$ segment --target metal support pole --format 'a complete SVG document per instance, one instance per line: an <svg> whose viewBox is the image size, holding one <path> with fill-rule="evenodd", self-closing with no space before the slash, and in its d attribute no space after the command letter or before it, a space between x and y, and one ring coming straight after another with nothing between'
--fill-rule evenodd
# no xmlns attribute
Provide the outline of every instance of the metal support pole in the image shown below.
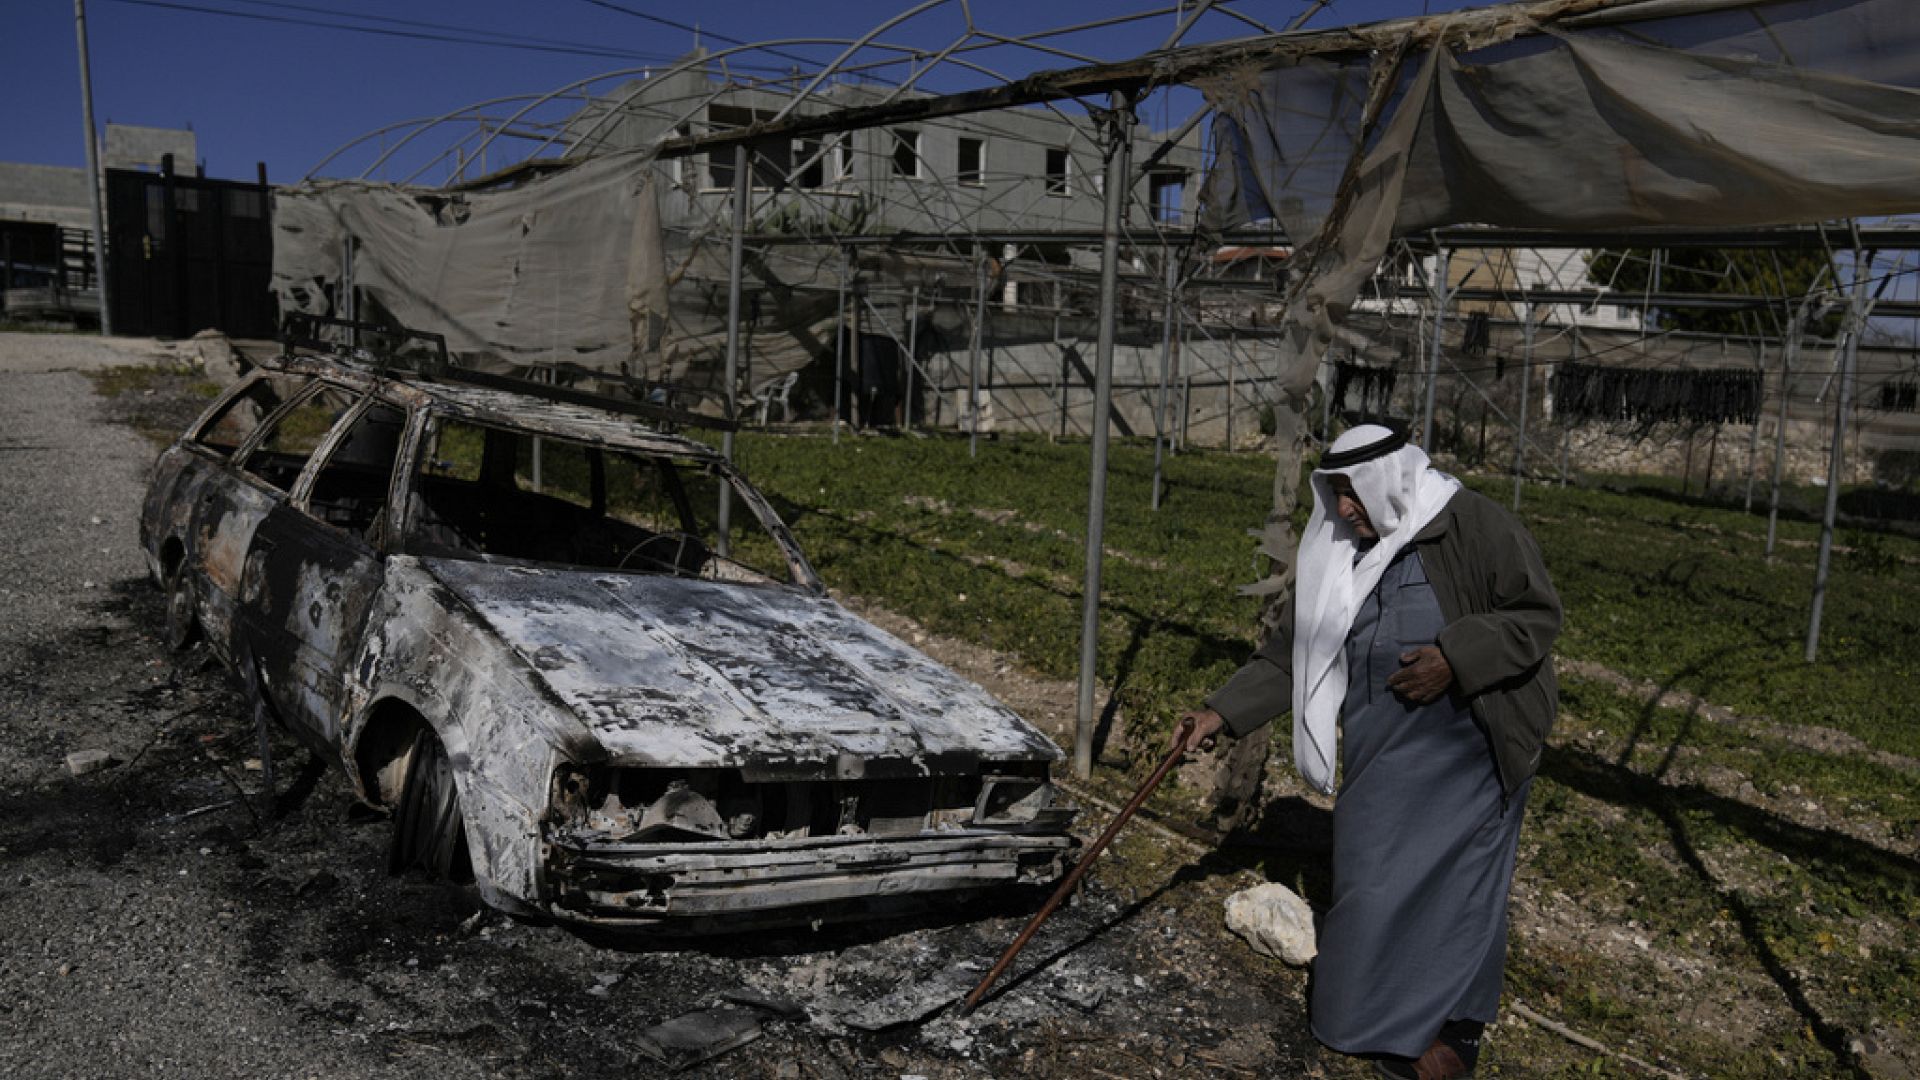
<svg viewBox="0 0 1920 1080"><path fill-rule="evenodd" d="M100 328L102 336L112 335L107 259L108 238L105 230L102 197L103 178L99 165L90 75L88 40L83 0L75 0L76 34L85 131L86 159L94 239L93 248L94 272L99 303Z"/></svg>
<svg viewBox="0 0 1920 1080"><path fill-rule="evenodd" d="M1117 299L1117 277L1122 214L1130 181L1131 102L1123 95L1115 92L1110 99L1111 110L1105 119L1108 136L1094 411L1091 423L1093 437L1086 554L1086 567L1074 755L1074 773L1083 780L1090 776L1093 759L1095 673L1097 654L1104 523Z"/></svg>
<svg viewBox="0 0 1920 1080"><path fill-rule="evenodd" d="M1572 417L1565 414L1564 409L1562 413L1563 433L1560 467L1560 487L1565 488L1568 483L1571 440L1573 426ZM1580 363L1580 326L1576 320L1571 327L1571 362Z"/></svg>
<svg viewBox="0 0 1920 1080"><path fill-rule="evenodd" d="M1163 484L1163 463L1165 446L1173 325L1175 310L1178 266L1170 248L1163 248L1166 295L1163 318L1163 348L1155 413L1154 467L1150 506L1155 512L1160 508Z"/></svg>
<svg viewBox="0 0 1920 1080"><path fill-rule="evenodd" d="M1056 378L1058 439L1064 440L1068 432L1069 414L1069 376L1067 351L1061 343L1062 306L1063 302L1061 284L1057 280L1052 283L1052 300L1053 308L1051 341L1060 354L1060 361Z"/></svg>
<svg viewBox="0 0 1920 1080"><path fill-rule="evenodd" d="M1173 431L1173 444L1167 448L1167 454L1179 455L1187 449L1187 426L1194 417L1194 371L1184 363L1187 357L1181 355L1181 340L1187 336L1187 317L1181 314L1181 319L1173 324L1173 377L1181 386L1181 422Z"/></svg>
<svg viewBox="0 0 1920 1080"><path fill-rule="evenodd" d="M354 239L350 235L342 239L340 249L339 293L336 306L341 318L351 323L356 321L354 254ZM350 345L358 346L358 329L350 328Z"/></svg>
<svg viewBox="0 0 1920 1080"><path fill-rule="evenodd" d="M1796 360L1801 337L1805 328L1807 310L1804 304L1790 326L1788 339L1782 351L1779 393L1779 405L1776 422L1775 452L1771 473L1771 485L1765 558L1772 559L1776 542L1778 514L1783 473L1787 417L1792 364Z"/></svg>
<svg viewBox="0 0 1920 1080"><path fill-rule="evenodd" d="M1530 387L1532 376L1534 344L1534 325L1535 307L1530 301L1523 305L1523 350L1520 377L1520 399L1516 423L1515 446L1513 465L1513 484L1512 509L1517 513L1520 507L1522 486L1524 474Z"/></svg>
<svg viewBox="0 0 1920 1080"><path fill-rule="evenodd" d="M837 446L843 395L842 377L845 366L845 355L849 345L846 315L846 299L849 275L849 250L842 246L838 287L838 303L836 329L833 400L830 412L831 442Z"/></svg>
<svg viewBox="0 0 1920 1080"><path fill-rule="evenodd" d="M1435 303L1433 331L1431 336L1429 364L1420 445L1431 452L1436 396L1441 354L1441 340L1448 295L1448 281L1450 254L1446 249L1440 249L1437 256L1436 274L1429 287Z"/></svg>
<svg viewBox="0 0 1920 1080"><path fill-rule="evenodd" d="M729 258L728 317L723 395L723 414L728 421L736 420L737 392L736 382L739 369L744 238L751 194L751 180L748 151L745 144L737 144L734 149L734 182L732 224ZM719 499L717 512L718 554L724 558L730 555L731 485L723 481L719 485ZM733 462L735 432L730 425L722 436L722 452L726 462Z"/></svg>
<svg viewBox="0 0 1920 1080"><path fill-rule="evenodd" d="M969 457L977 457L980 418L979 397L979 367L986 310L987 272L984 254L976 246L975 313L970 344L968 418L970 432Z"/></svg>
<svg viewBox="0 0 1920 1080"><path fill-rule="evenodd" d="M161 170L164 180L164 212L167 231L166 238L171 249L170 260L172 321L174 336L184 341L195 332L190 323L191 280L184 223L181 219L177 166L173 154L162 154ZM356 329L352 334L355 348L361 343Z"/></svg>
<svg viewBox="0 0 1920 1080"><path fill-rule="evenodd" d="M1230 454L1235 448L1235 411L1237 403L1238 334L1230 331L1227 353L1228 375L1227 383L1225 448Z"/></svg>
<svg viewBox="0 0 1920 1080"><path fill-rule="evenodd" d="M1832 543L1844 463L1844 443L1853 390L1858 341L1865 328L1867 303L1866 286L1873 255L1856 248L1852 295L1848 316L1848 334L1842 357L1839 394L1837 402L1822 530L1804 659L1809 663L1816 661L1819 636L1830 569Z"/></svg>
<svg viewBox="0 0 1920 1080"><path fill-rule="evenodd" d="M905 373L906 391L902 413L904 430L912 432L915 399L914 378L917 366L917 320L919 287L916 283L910 290L909 309L907 317L907 344L908 354Z"/></svg>
<svg viewBox="0 0 1920 1080"><path fill-rule="evenodd" d="M1758 405L1756 408L1756 415L1751 425L1746 470L1746 478L1743 513L1751 513L1754 495L1755 477L1760 430ZM1756 370L1764 372L1764 345L1756 340Z"/></svg>
<svg viewBox="0 0 1920 1080"><path fill-rule="evenodd" d="M1323 359L1323 365L1333 369L1326 374L1327 381L1322 394L1323 410L1321 440L1323 445L1331 443L1331 421L1333 409L1334 386L1337 381L1337 364L1330 350Z"/></svg>

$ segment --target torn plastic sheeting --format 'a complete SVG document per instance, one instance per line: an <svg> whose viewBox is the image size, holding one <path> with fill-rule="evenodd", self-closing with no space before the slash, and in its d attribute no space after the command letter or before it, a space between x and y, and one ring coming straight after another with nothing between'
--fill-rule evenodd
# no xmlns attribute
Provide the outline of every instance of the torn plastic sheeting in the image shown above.
<svg viewBox="0 0 1920 1080"><path fill-rule="evenodd" d="M334 314L346 240L354 241L353 278L358 293L401 324L445 333L450 351L483 368L562 361L647 376L666 332L667 284L656 195L646 156L636 152L606 156L510 191L453 193L355 181L310 182L275 192L273 285L283 311Z"/></svg>
<svg viewBox="0 0 1920 1080"><path fill-rule="evenodd" d="M1394 24L1398 45L1250 67L1200 84L1218 111L1219 158L1203 189L1202 220L1218 229L1275 217L1302 239L1275 367L1295 400L1394 237L1455 223L1571 229L1691 225L1752 226L1920 211L1920 6L1909 0L1795 0L1608 4L1567 1L1468 12ZM1361 63L1367 64L1367 102L1352 94Z"/></svg>
<svg viewBox="0 0 1920 1080"><path fill-rule="evenodd" d="M1591 29L1520 33L1533 24L1515 21L1508 39L1467 48L1450 42L1430 67L1426 49L1409 56L1398 76L1380 70L1392 58L1376 56L1373 95L1385 103L1362 160L1351 163L1362 104L1355 100L1357 58L1318 59L1210 80L1203 86L1231 133L1208 189L1210 221L1220 225L1244 224L1268 210L1286 220L1289 206L1325 206L1335 193L1329 161L1345 146L1346 217L1334 229L1360 227L1352 215L1366 207L1356 181L1369 171L1402 159L1406 197L1387 207L1397 234L1453 223L1596 228L1669 224L1765 224L1913 210L1920 130L1920 10L1906 0L1794 1L1686 6L1696 14L1634 21L1636 4L1578 20ZM1419 122L1396 132L1395 118L1417 106Z"/></svg>

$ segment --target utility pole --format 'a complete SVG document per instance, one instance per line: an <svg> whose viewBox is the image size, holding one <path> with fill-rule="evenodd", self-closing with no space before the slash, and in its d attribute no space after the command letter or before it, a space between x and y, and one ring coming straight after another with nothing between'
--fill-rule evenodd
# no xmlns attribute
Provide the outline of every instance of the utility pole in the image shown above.
<svg viewBox="0 0 1920 1080"><path fill-rule="evenodd" d="M93 251L95 278L100 310L99 314L102 337L112 334L107 266L107 242L102 201L102 174L99 163L90 74L88 41L83 0L75 0L76 33L85 131L86 158L94 240Z"/></svg>

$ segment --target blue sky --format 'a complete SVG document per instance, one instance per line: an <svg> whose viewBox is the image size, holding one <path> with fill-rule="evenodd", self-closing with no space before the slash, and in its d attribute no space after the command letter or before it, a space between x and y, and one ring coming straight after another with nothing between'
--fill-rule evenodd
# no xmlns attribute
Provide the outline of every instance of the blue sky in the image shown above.
<svg viewBox="0 0 1920 1080"><path fill-rule="evenodd" d="M340 144L386 124L447 111L492 97L542 91L606 71L664 63L694 46L694 33L655 20L699 27L705 45L802 37L855 38L915 6L907 0L737 0L727 3L667 3L660 0L420 0L396 5L365 0L86 0L96 122L193 128L209 176L249 180L261 160L276 183L294 181ZM0 38L0 63L12 92L0 133L0 161L75 166L85 164L73 5L62 0L14 0ZM971 0L976 26L1008 35L1081 23L1156 6L1095 0ZM1307 25L1333 26L1470 6L1460 0L1334 0ZM1102 60L1156 48L1172 30L1175 15L1165 15L1077 40L1073 46ZM961 6L951 0L885 34L888 41L937 47L953 40ZM1309 6L1306 0L1237 0L1236 8L1267 25L1284 26ZM1189 41L1242 36L1253 28L1210 14ZM784 50L800 59L827 60L835 50L819 44ZM1071 66L1073 60L1032 54L1024 70ZM354 14L387 21L355 21L382 34L338 29Z"/></svg>

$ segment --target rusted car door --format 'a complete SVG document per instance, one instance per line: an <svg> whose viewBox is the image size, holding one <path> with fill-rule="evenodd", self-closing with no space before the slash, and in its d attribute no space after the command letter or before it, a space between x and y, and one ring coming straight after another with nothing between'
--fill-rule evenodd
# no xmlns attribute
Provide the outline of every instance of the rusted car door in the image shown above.
<svg viewBox="0 0 1920 1080"><path fill-rule="evenodd" d="M206 574L205 548L220 524L216 508L227 505L218 490L240 483L228 463L249 442L264 421L307 386L309 381L276 374L258 373L236 384L178 441L159 457L152 472L142 519L142 539L165 586L178 595L169 595L170 620L181 620L169 629L187 633L195 620L209 629L210 642L225 655L228 651L229 593L215 593ZM218 601L218 623L209 613Z"/></svg>
<svg viewBox="0 0 1920 1080"><path fill-rule="evenodd" d="M289 727L332 753L338 751L351 665L365 633L368 614L384 580L384 558L396 462L406 429L406 412L376 400L366 400L341 419L288 501L274 507L253 534L246 562L240 615L262 691Z"/></svg>
<svg viewBox="0 0 1920 1080"><path fill-rule="evenodd" d="M175 497L191 498L189 558L200 570L202 619L210 642L229 658L238 656L234 611L240 595L245 558L256 528L286 496L306 457L294 452L316 401L327 389L315 383L293 383L284 403L259 420L249 421L253 431L233 459L233 467L196 485L180 485Z"/></svg>

